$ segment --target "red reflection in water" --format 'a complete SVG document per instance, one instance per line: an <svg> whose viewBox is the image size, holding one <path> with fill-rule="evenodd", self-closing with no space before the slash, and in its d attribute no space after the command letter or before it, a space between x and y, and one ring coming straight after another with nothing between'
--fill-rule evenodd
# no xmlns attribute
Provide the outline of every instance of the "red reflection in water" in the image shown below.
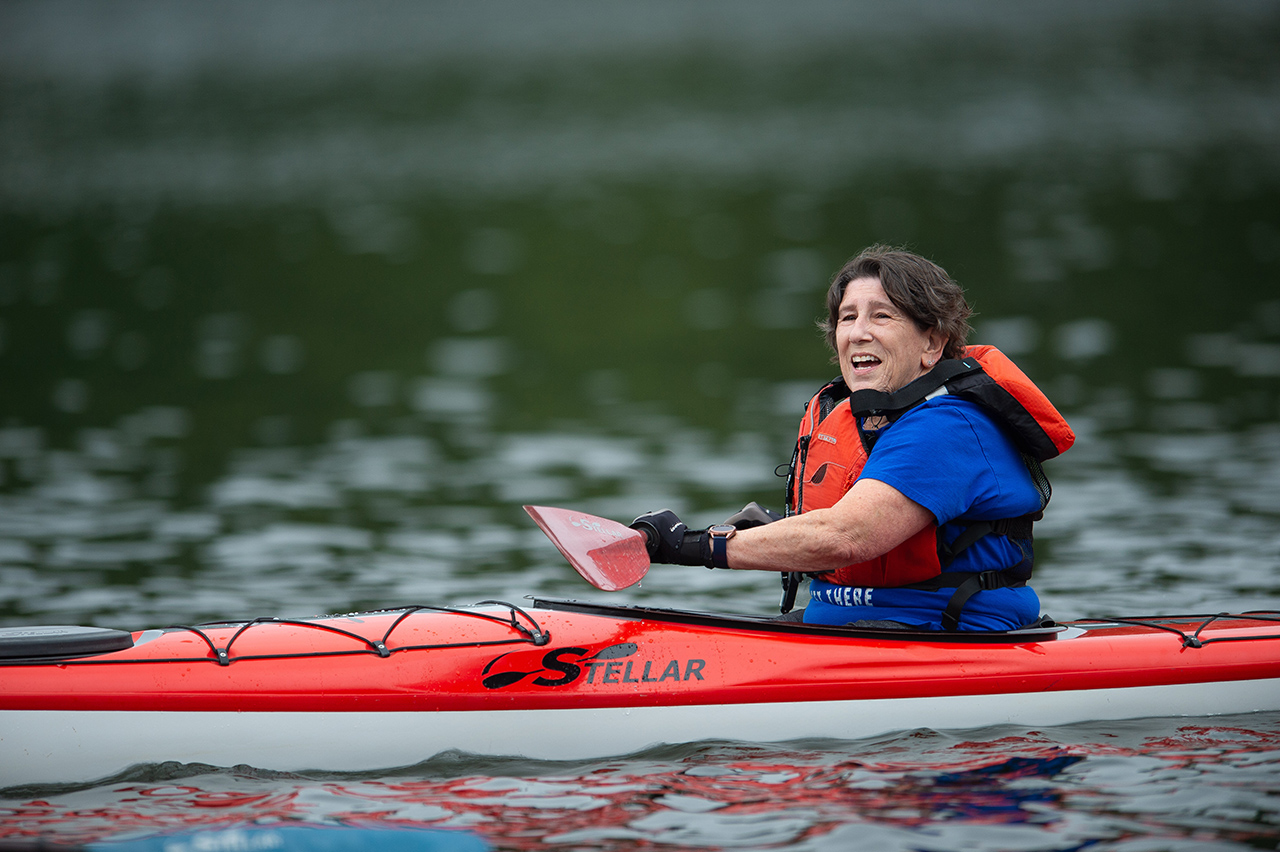
<svg viewBox="0 0 1280 852"><path fill-rule="evenodd" d="M1065 745L1039 733L954 744L930 733L904 735L882 744L864 760L845 752L803 751L761 747L706 747L682 758L625 760L527 777L471 776L446 779L307 781L302 778L218 772L173 784L120 784L0 807L0 838L56 838L59 842L78 843L188 829L290 821L339 823L356 826L468 828L501 849L523 850L559 845L598 849L641 849L690 843L689 832L706 836L699 846L717 847L717 833L759 829L764 847L825 835L838 826L862 822L908 830L958 821L970 826L1029 825L1051 832L1066 812L1106 794L1073 786L1071 768L1093 757L1156 757L1162 768L1177 769L1280 748L1280 733L1221 727L1188 726L1135 748L1095 741ZM1140 832L1143 819L1129 817Z"/></svg>

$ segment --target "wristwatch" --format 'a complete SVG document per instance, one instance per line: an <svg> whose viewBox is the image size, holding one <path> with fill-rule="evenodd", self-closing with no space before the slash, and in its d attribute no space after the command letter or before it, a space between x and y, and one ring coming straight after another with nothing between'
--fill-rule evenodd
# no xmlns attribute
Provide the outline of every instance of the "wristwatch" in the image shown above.
<svg viewBox="0 0 1280 852"><path fill-rule="evenodd" d="M711 568L728 568L727 555L727 541L737 533L737 528L729 524L720 524L709 527L707 531L711 540Z"/></svg>

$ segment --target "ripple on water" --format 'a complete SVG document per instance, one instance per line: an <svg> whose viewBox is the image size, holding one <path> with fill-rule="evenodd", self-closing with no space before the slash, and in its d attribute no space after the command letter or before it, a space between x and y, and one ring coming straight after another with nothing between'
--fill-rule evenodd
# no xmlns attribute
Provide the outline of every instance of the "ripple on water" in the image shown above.
<svg viewBox="0 0 1280 852"><path fill-rule="evenodd" d="M809 741L778 745L707 743L657 748L619 759L558 763L451 754L392 772L301 774L166 764L138 767L104 782L70 787L11 788L0 797L0 838L43 835L66 842L99 840L125 833L280 820L472 828L501 848L647 848L651 846L814 849L861 848L873 837L876 849L1056 849L1086 845L1103 850L1170 848L1205 842L1242 849L1274 837L1280 813L1269 791L1280 760L1280 713L1193 720L1152 719L1038 730L1002 727L966 732L913 731L857 741Z"/></svg>

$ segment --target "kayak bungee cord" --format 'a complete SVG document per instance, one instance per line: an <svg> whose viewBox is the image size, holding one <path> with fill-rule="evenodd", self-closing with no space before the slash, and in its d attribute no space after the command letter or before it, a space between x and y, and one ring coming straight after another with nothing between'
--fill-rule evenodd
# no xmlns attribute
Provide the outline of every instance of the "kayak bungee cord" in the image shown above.
<svg viewBox="0 0 1280 852"><path fill-rule="evenodd" d="M510 621L505 623L529 638L535 646L546 645L550 640L550 633L543 630L537 622L523 610L507 602L489 599L480 602L475 606L494 605L507 607L511 613ZM457 610L448 609L440 611L458 612L495 621L501 621L488 615ZM517 612L530 622L531 628L526 628L519 624L516 619ZM430 607L419 607L426 609L433 609Z"/></svg>
<svg viewBox="0 0 1280 852"><path fill-rule="evenodd" d="M1088 619L1079 619L1076 623L1087 623L1100 625L1113 624L1135 626L1166 631L1180 636L1184 648L1200 648L1210 644L1225 642L1276 639L1280 638L1280 634L1240 636L1225 636L1200 639L1200 635L1208 626L1221 619L1236 619L1247 616L1253 620L1276 623L1280 623L1280 611L1262 610L1235 614L1224 612L1211 615L1197 614L1193 615ZM1163 621L1197 620L1202 620L1193 632L1189 633L1167 624L1157 623Z"/></svg>
<svg viewBox="0 0 1280 852"><path fill-rule="evenodd" d="M374 654L385 659L395 652L520 644L543 646L550 642L550 633L542 628L533 617L519 607L503 601L485 600L476 605L498 605L508 609L510 615L506 618L459 608L416 605L406 607L386 630L380 639L372 639L342 628L305 619L262 617L243 622L208 622L195 625L173 625L163 628L163 632L188 632L200 638L209 648L214 657L169 658L167 663L194 663L212 661L223 667L238 661L313 658ZM386 644L395 630L412 614L427 611L460 615L489 621L513 629L521 638L410 645L390 647ZM292 652L231 656L232 645L249 629L260 625L286 625L318 630L351 638L368 647L349 650ZM47 658L0 660L0 665L82 665L151 663L156 661L147 659L129 660ZM238 628L221 648L205 630L217 627L231 627L239 624ZM377 610L362 614L387 614L403 608ZM520 622L517 616L522 616L527 625Z"/></svg>
<svg viewBox="0 0 1280 852"><path fill-rule="evenodd" d="M549 636L532 617L514 605L502 601L485 600L477 606L491 604L506 607L510 613L510 619L503 619L484 613L472 612L455 608L415 605L407 608L388 628L380 640L372 640L353 632L334 626L306 620L295 620L270 617L257 618L243 624L223 647L219 649L206 632L197 628L214 626L219 623L207 623L194 627L174 626L167 629L190 631L199 636L210 647L219 665L231 665L230 649L233 643L249 628L258 624L283 624L320 630L346 636L364 643L380 657L387 658L394 651L443 649L447 648L530 643L536 646L545 645L549 640ZM509 626L525 638L519 639L403 646L388 648L386 644L393 632L408 616L421 611L443 612L478 618ZM352 655L367 652L354 651L300 652L259 655L245 655L233 659L239 660L283 659L292 658ZM530 623L531 628L520 624L515 616L518 611Z"/></svg>

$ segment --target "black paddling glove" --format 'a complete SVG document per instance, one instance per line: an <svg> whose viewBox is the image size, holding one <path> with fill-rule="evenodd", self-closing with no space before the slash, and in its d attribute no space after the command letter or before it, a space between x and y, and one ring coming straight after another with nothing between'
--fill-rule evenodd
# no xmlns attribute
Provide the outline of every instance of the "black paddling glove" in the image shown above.
<svg viewBox="0 0 1280 852"><path fill-rule="evenodd" d="M629 526L645 533L647 547L651 562L665 564L696 565L710 565L710 537L705 530L689 530L673 511L665 509L660 511L644 514L635 519Z"/></svg>

